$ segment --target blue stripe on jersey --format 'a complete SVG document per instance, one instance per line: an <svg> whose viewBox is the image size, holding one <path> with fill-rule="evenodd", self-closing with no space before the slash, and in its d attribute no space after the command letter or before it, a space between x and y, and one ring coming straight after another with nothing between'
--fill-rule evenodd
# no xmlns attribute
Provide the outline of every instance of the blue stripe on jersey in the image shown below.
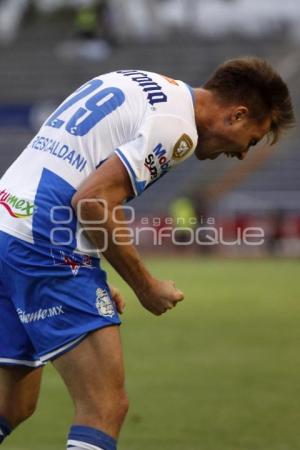
<svg viewBox="0 0 300 450"><path fill-rule="evenodd" d="M77 219L71 205L71 200L76 190L62 178L51 171L47 169L43 169L42 175L37 190L34 203L35 207L33 217L32 231L35 244L40 240L45 240L61 247L67 247L72 249L76 249L76 235Z"/></svg>
<svg viewBox="0 0 300 450"><path fill-rule="evenodd" d="M116 149L115 151L119 156L127 168L135 190L137 195L139 195L145 190L146 186L146 181L138 181L136 175L129 162L125 155L122 153L120 149Z"/></svg>
<svg viewBox="0 0 300 450"><path fill-rule="evenodd" d="M195 104L196 99L195 96L195 92L194 88L193 88L189 85L186 83L185 84L189 90L192 98L193 104L194 106Z"/></svg>

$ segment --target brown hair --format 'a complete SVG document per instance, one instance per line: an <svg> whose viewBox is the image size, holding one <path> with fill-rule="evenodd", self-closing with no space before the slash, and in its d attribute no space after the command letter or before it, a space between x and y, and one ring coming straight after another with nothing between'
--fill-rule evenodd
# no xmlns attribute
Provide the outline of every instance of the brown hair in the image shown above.
<svg viewBox="0 0 300 450"><path fill-rule="evenodd" d="M205 83L204 88L215 92L220 100L227 103L234 104L238 103L248 107L251 115L255 120L259 121L270 115L271 119L271 124L270 131L272 138L271 144L274 144L278 139L282 131L291 127L295 124L295 118L291 99L287 86L278 73L265 60L254 57L248 57L230 60L219 66L211 78Z"/></svg>

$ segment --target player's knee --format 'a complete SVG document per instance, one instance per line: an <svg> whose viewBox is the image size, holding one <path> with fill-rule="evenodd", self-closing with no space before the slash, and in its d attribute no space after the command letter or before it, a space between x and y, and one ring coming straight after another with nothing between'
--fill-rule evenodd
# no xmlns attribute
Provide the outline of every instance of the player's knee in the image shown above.
<svg viewBox="0 0 300 450"><path fill-rule="evenodd" d="M117 392L111 398L110 404L102 405L102 411L99 412L101 416L103 412L103 415L110 418L110 421L121 426L125 418L129 408L129 403L127 395L125 390Z"/></svg>
<svg viewBox="0 0 300 450"><path fill-rule="evenodd" d="M129 408L129 403L125 388L119 389L107 390L104 394L83 399L80 401L76 402L76 415L83 417L89 417L93 420L99 421L100 424L103 421L116 424L121 425L124 420Z"/></svg>
<svg viewBox="0 0 300 450"><path fill-rule="evenodd" d="M99 405L99 409L98 411L101 416L102 412L105 415L110 416L111 420L117 423L121 424L125 418L129 408L129 403L127 394L124 388L123 389L117 390L111 393L110 399L105 399L108 401L101 402Z"/></svg>
<svg viewBox="0 0 300 450"><path fill-rule="evenodd" d="M120 393L119 402L119 409L120 419L123 421L125 418L129 409L129 402L127 394L125 390L126 389L123 389L121 395Z"/></svg>
<svg viewBox="0 0 300 450"><path fill-rule="evenodd" d="M25 404L18 405L18 408L14 411L13 416L11 420L13 427L14 428L32 416L36 409L36 401L32 400L32 401L28 402Z"/></svg>
<svg viewBox="0 0 300 450"><path fill-rule="evenodd" d="M12 408L7 408L6 412L2 414L0 414L0 416L6 417L9 424L10 424L11 430L13 430L19 425L23 422L25 421L35 412L36 408L36 403L37 402L34 401L30 402L26 402L26 404L21 404L23 403L18 404L16 408L15 406Z"/></svg>

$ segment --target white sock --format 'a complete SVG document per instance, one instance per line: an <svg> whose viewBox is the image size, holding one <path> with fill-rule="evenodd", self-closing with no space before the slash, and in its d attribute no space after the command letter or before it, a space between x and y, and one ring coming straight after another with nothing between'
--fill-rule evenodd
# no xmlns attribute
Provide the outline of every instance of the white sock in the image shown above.
<svg viewBox="0 0 300 450"><path fill-rule="evenodd" d="M67 445L67 450L103 450L102 448L83 442L82 442L75 440L68 440Z"/></svg>

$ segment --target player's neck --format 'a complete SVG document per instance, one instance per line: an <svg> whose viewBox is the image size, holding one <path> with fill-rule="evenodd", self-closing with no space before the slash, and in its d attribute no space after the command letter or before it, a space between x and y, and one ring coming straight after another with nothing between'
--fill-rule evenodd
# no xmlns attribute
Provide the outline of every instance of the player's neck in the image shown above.
<svg viewBox="0 0 300 450"><path fill-rule="evenodd" d="M214 94L210 91L203 88L197 88L194 90L195 94L195 119L197 128L201 128L210 122L215 113L215 110L217 106L215 101Z"/></svg>

